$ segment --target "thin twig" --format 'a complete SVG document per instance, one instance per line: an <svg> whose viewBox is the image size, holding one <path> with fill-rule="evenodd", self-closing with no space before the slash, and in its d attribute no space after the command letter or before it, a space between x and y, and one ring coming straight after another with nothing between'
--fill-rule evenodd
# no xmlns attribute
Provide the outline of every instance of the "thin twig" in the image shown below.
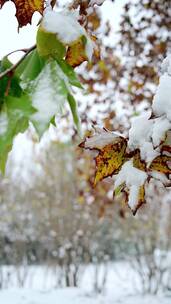
<svg viewBox="0 0 171 304"><path fill-rule="evenodd" d="M1 73L0 74L0 79L1 79L5 76L9 75L9 74L11 75L20 64L26 57L30 52L36 48L36 45L33 46L28 49L27 48L27 52L25 49L25 53L17 63L12 66L8 69Z"/></svg>
<svg viewBox="0 0 171 304"><path fill-rule="evenodd" d="M18 49L10 52L6 55L4 56L7 57L17 52L22 52L27 53L28 49L29 48L25 48L21 49Z"/></svg>

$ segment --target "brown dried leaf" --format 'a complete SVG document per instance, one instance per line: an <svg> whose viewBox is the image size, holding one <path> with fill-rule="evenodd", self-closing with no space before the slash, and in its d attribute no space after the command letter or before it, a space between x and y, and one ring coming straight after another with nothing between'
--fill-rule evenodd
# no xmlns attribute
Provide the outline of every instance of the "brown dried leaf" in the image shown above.
<svg viewBox="0 0 171 304"><path fill-rule="evenodd" d="M133 157L133 165L134 167L143 171L146 171L146 165L145 161L141 160L140 153L140 152L141 151L137 150L136 149L135 154Z"/></svg>
<svg viewBox="0 0 171 304"><path fill-rule="evenodd" d="M109 176L111 176L118 173L121 167L125 160L125 154L127 146L127 140L123 137L120 136L113 132L108 131L103 129L96 129L96 133L92 136L86 139L83 143L79 145L85 149L96 150L100 153L95 157L96 165L96 170L94 184L95 186L99 180L100 181Z"/></svg>
<svg viewBox="0 0 171 304"><path fill-rule="evenodd" d="M16 15L19 25L19 27L21 27L28 24L29 23L31 23L32 16L36 11L40 13L41 14L43 13L44 5L44 0L11 0L15 3L16 9ZM4 3L8 1L9 0L0 0L0 6L1 8L4 4Z"/></svg>
<svg viewBox="0 0 171 304"><path fill-rule="evenodd" d="M138 203L137 204L132 211L133 215L137 215L136 214L138 210L142 205L146 203L145 198L145 188L143 184L139 189L138 199Z"/></svg>
<svg viewBox="0 0 171 304"><path fill-rule="evenodd" d="M94 11L89 15L88 14L87 20L91 25L93 31L97 30L99 28L101 21L100 16L96 13L98 12Z"/></svg>
<svg viewBox="0 0 171 304"><path fill-rule="evenodd" d="M129 204L129 199L130 191L125 185L125 188L121 190L123 191L121 192L123 192L125 197L124 199L125 203L131 210L133 215L135 216L137 212L141 207L142 205L146 203L145 196L145 185L143 185L139 187L139 189L137 203L134 207L131 207Z"/></svg>
<svg viewBox="0 0 171 304"><path fill-rule="evenodd" d="M100 150L98 155L95 159L96 163L96 172L95 176L94 185L96 185L98 181L99 181L109 176L111 176L118 173L125 159L126 143L125 139L120 139L120 141L116 143L107 145L101 150Z"/></svg>
<svg viewBox="0 0 171 304"><path fill-rule="evenodd" d="M171 156L161 155L157 157L152 161L152 162L149 168L149 170L154 170L164 174L169 178L169 176L171 173Z"/></svg>

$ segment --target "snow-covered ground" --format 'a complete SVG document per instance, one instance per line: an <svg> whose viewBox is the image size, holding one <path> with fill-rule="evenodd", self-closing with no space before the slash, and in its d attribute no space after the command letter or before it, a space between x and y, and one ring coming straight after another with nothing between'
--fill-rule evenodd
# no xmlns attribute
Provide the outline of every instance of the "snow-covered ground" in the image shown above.
<svg viewBox="0 0 171 304"><path fill-rule="evenodd" d="M11 276L6 276L5 280L10 280L10 282L6 282L9 288L5 288L0 291L0 304L160 304L171 304L171 295L163 295L153 296L147 295L145 296L141 295L139 291L138 280L135 274L129 266L125 263L117 263L109 265L109 269L107 282L105 290L102 294L98 295L93 292L94 268L90 266L85 270L83 278L79 288L55 288L56 281L55 278L55 274L52 267L47 272L47 268L41 267L30 267L25 284L24 288L17 287L16 275L16 271L13 267L7 269L11 271ZM8 274L5 269L4 273Z"/></svg>
<svg viewBox="0 0 171 304"><path fill-rule="evenodd" d="M16 289L4 290L0 292L0 303L5 304L160 304L171 304L171 298L167 297L146 296L142 296L136 295L138 296L127 295L120 297L115 296L115 294L106 296L98 296L86 295L81 289L73 288L64 289L47 291L46 292L26 289Z"/></svg>

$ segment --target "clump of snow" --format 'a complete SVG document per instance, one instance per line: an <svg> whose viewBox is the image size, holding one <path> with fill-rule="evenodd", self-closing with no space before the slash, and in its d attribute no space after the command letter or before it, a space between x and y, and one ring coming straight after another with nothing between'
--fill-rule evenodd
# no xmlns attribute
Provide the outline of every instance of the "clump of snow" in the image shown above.
<svg viewBox="0 0 171 304"><path fill-rule="evenodd" d="M122 135L120 133L116 132L111 132L98 128L100 129L96 129L96 134L93 134L95 135L91 137L86 139L85 144L85 148L93 149L94 148L101 149L107 145L110 144L115 143L119 140Z"/></svg>
<svg viewBox="0 0 171 304"><path fill-rule="evenodd" d="M155 179L160 181L163 185L170 185L170 181L169 180L166 176L166 175L160 172L154 170L154 172L153 170L150 174L151 177L155 178Z"/></svg>
<svg viewBox="0 0 171 304"><path fill-rule="evenodd" d="M148 114L144 114L140 116L136 117L133 118L131 128L129 132L129 144L130 148L136 148L140 146L142 142L148 142L150 141L151 131L153 124L152 120L149 120L150 116L149 112Z"/></svg>
<svg viewBox="0 0 171 304"><path fill-rule="evenodd" d="M160 117L153 120L154 125L153 123L152 136L152 138L154 146L159 146L160 142L164 139L166 133L170 128L171 130L171 121L170 123L166 117Z"/></svg>
<svg viewBox="0 0 171 304"><path fill-rule="evenodd" d="M59 66L56 62L51 62L47 64L33 84L34 88L35 88L32 97L32 101L33 107L38 111L32 115L32 121L36 123L37 127L41 133L44 131L52 117L57 113L61 114L63 109L64 101L65 103L66 97L64 91L64 80L67 84L67 79L63 72Z"/></svg>
<svg viewBox="0 0 171 304"><path fill-rule="evenodd" d="M80 36L85 35L85 31L83 27L81 27L81 26L77 20L78 16L78 12L76 11L69 11L65 10L58 12L49 10L47 11L46 11L43 18L42 25L48 32L55 33L57 34L59 39L66 44L69 44L74 41L78 39Z"/></svg>
<svg viewBox="0 0 171 304"><path fill-rule="evenodd" d="M102 5L104 1L105 0L90 0L90 5L96 5L94 4L101 5Z"/></svg>
<svg viewBox="0 0 171 304"><path fill-rule="evenodd" d="M171 87L171 54L169 54L164 60L162 64L162 72L164 73L160 78L160 82L153 100L153 106L152 106L154 114L157 116L165 115L168 119L170 122L171 120L171 93L170 95Z"/></svg>
<svg viewBox="0 0 171 304"><path fill-rule="evenodd" d="M153 146L152 142L146 142L140 146L140 150L141 158L146 161L149 166L151 162L159 155L159 151L155 150Z"/></svg>
<svg viewBox="0 0 171 304"><path fill-rule="evenodd" d="M153 100L153 106L152 106L154 114L157 116L166 115L166 116L170 122L171 120L171 76L166 73L160 77L160 82Z"/></svg>
<svg viewBox="0 0 171 304"><path fill-rule="evenodd" d="M132 122L131 128L129 132L129 138L128 145L131 150L138 149L136 148L140 149L140 154L142 159L146 161L149 164L153 159L159 155L159 149L154 148L157 147L161 144L161 141L165 139L166 133L171 127L171 124L166 117L161 117L153 119L150 119L150 114L144 114L140 116L133 119Z"/></svg>
<svg viewBox="0 0 171 304"><path fill-rule="evenodd" d="M91 60L91 59L93 52L94 44L88 36L85 29L79 24L78 19L78 11L70 11L66 9L61 11L54 11L47 9L49 10L45 10L44 15L42 22L42 25L45 30L49 32L54 33L56 34L58 39L65 44L70 44L78 39L82 36L85 36L87 40L86 43L86 53L89 60Z"/></svg>
<svg viewBox="0 0 171 304"><path fill-rule="evenodd" d="M171 76L171 54L169 54L163 61L161 68L162 72L165 73L165 72L169 75Z"/></svg>
<svg viewBox="0 0 171 304"><path fill-rule="evenodd" d="M0 136L2 136L6 133L8 126L8 120L7 113L5 112L1 112L0 115Z"/></svg>
<svg viewBox="0 0 171 304"><path fill-rule="evenodd" d="M135 210L137 206L138 202L138 196L140 187L144 184L147 178L147 173L138 169L133 166L133 164L132 160L128 160L122 167L122 168L119 173L116 177L115 184L114 188L116 189L119 186L123 184L125 184L128 189L130 190L128 204L132 210Z"/></svg>
<svg viewBox="0 0 171 304"><path fill-rule="evenodd" d="M142 159L147 161L147 163L150 163L158 154L158 152L154 150L154 148L152 142L151 143L153 128L153 120L149 119L150 115L149 112L148 114L142 115L138 117L134 118L133 117L131 128L129 132L129 138L128 145L131 150L138 149L136 148L140 149L140 154Z"/></svg>
<svg viewBox="0 0 171 304"><path fill-rule="evenodd" d="M160 150L158 148L171 128L171 93L170 95L171 87L171 55L169 55L164 61L162 65L162 70L165 74L160 77L160 82L153 100L153 105L152 107L154 115L158 117L154 118L150 118L151 114L149 113L145 114L133 119L131 128L129 132L129 140L128 145L131 150L138 149L140 150L141 158L149 164L155 157L159 155Z"/></svg>

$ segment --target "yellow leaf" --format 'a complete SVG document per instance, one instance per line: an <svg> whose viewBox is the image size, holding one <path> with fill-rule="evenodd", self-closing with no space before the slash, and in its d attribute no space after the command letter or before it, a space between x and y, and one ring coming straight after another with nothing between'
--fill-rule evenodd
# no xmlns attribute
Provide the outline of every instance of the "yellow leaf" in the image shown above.
<svg viewBox="0 0 171 304"><path fill-rule="evenodd" d="M133 157L133 165L134 167L143 171L146 171L146 165L145 161L141 160L140 153L140 151L138 150L134 151L136 152L134 156Z"/></svg>
<svg viewBox="0 0 171 304"><path fill-rule="evenodd" d="M99 181L109 176L111 176L118 173L125 159L125 155L126 147L127 147L126 140L123 138L117 142L113 144L110 144L106 146L99 151L99 153L95 159L96 163L96 172L95 176L94 185L96 185L98 181Z"/></svg>
<svg viewBox="0 0 171 304"><path fill-rule="evenodd" d="M15 3L16 9L16 15L19 25L19 27L21 27L28 24L29 23L31 23L32 16L36 11L42 14L44 9L44 0L11 0ZM2 7L4 3L8 1L9 0L0 0L0 6Z"/></svg>
<svg viewBox="0 0 171 304"><path fill-rule="evenodd" d="M94 31L98 29L100 26L101 21L100 17L97 12L97 11L94 10L87 18L87 19L89 23L90 26L91 24L91 29Z"/></svg>
<svg viewBox="0 0 171 304"><path fill-rule="evenodd" d="M142 205L146 203L145 198L145 188L143 184L142 186L140 186L138 195L138 199L137 204L132 210L133 215L137 215L136 214L138 210Z"/></svg>
<svg viewBox="0 0 171 304"><path fill-rule="evenodd" d="M145 196L145 185L140 186L138 192L137 202L134 206L130 206L129 204L130 190L129 188L128 190L128 186L127 188L125 184L125 188L121 190L123 191L121 192L123 192L125 196L124 200L126 205L128 205L128 206L131 210L133 215L137 215L136 214L139 208L141 208L142 205L146 203Z"/></svg>
<svg viewBox="0 0 171 304"><path fill-rule="evenodd" d="M157 157L152 161L152 162L149 168L152 171L153 170L157 171L161 173L164 173L168 178L171 173L171 156L161 155Z"/></svg>
<svg viewBox="0 0 171 304"><path fill-rule="evenodd" d="M66 59L67 63L73 67L77 67L78 66L83 62L88 60L85 49L86 43L86 38L85 36L81 36L81 37L69 45L66 56Z"/></svg>

